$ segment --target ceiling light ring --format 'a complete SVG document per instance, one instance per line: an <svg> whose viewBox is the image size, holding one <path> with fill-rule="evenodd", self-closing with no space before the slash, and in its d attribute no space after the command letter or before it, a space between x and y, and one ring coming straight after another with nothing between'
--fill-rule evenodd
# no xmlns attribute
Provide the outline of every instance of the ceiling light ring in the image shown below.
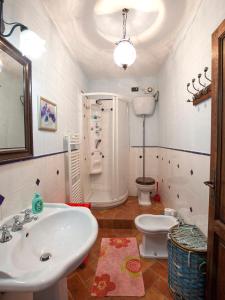
<svg viewBox="0 0 225 300"><path fill-rule="evenodd" d="M115 45L118 45L122 42L129 42L132 46L133 44L130 39L131 38L124 38L115 43Z"/></svg>

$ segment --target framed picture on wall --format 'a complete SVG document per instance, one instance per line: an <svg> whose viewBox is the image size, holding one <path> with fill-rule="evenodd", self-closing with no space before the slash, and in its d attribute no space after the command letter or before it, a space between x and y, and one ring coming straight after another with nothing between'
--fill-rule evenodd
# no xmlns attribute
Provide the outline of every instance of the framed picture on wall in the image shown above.
<svg viewBox="0 0 225 300"><path fill-rule="evenodd" d="M57 129L57 108L56 104L42 97L40 97L38 111L39 117L39 130L56 131Z"/></svg>

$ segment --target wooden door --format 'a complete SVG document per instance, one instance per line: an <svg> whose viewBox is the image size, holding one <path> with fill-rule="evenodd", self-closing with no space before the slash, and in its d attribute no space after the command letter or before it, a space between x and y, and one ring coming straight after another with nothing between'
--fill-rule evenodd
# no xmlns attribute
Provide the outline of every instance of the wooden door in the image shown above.
<svg viewBox="0 0 225 300"><path fill-rule="evenodd" d="M212 300L221 300L225 299L225 19L213 34L212 39L212 117L211 140L211 162L210 181L208 184L210 188L209 211L208 247L207 280L207 289L206 291L207 299Z"/></svg>

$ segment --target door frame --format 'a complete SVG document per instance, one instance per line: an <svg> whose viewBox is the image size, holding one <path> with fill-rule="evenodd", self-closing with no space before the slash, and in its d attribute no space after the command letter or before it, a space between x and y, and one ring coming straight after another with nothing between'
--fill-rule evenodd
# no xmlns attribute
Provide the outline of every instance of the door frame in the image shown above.
<svg viewBox="0 0 225 300"><path fill-rule="evenodd" d="M222 126L223 119L220 112L222 111L223 101L223 97L224 95L222 90L223 80L222 75L223 69L221 65L221 50L225 51L225 49L221 49L222 45L222 37L225 38L225 19L212 35L212 99L211 106L212 104L211 127L211 149L210 172L210 181L212 184L210 189L209 200L208 234L207 270L207 279L206 296L208 300L215 299L217 286L216 285L217 274L215 266L217 265L217 255L216 251L217 239L216 235L225 241L225 225L221 223L217 217L219 208L218 198L220 194L221 186L220 180L221 176L221 169L219 168L221 160Z"/></svg>

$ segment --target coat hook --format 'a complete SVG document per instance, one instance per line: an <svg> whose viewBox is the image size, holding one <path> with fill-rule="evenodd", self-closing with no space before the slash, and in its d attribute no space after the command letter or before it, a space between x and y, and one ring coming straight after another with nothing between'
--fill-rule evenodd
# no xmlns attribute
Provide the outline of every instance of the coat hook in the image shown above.
<svg viewBox="0 0 225 300"><path fill-rule="evenodd" d="M201 86L205 88L206 85L201 83L201 79L200 81L202 74L200 72L198 75L198 81Z"/></svg>
<svg viewBox="0 0 225 300"><path fill-rule="evenodd" d="M192 81L192 85L195 91L196 90L198 93L199 91L200 90L196 88L194 84L195 82L195 78L193 78Z"/></svg>
<svg viewBox="0 0 225 300"><path fill-rule="evenodd" d="M206 84L202 84L200 79L201 79L202 74L200 74L202 73L198 74L198 78L199 84L204 88L201 90L201 94L204 95L208 93L208 86L207 88Z"/></svg>
<svg viewBox="0 0 225 300"><path fill-rule="evenodd" d="M189 103L192 102L194 101L189 99L185 101Z"/></svg>
<svg viewBox="0 0 225 300"><path fill-rule="evenodd" d="M187 91L194 96L196 95L190 91L189 88L190 87L190 83L187 83Z"/></svg>
<svg viewBox="0 0 225 300"><path fill-rule="evenodd" d="M207 74L208 68L209 67L205 67L204 72L205 78L210 82L212 82L211 79L208 78L206 72Z"/></svg>

